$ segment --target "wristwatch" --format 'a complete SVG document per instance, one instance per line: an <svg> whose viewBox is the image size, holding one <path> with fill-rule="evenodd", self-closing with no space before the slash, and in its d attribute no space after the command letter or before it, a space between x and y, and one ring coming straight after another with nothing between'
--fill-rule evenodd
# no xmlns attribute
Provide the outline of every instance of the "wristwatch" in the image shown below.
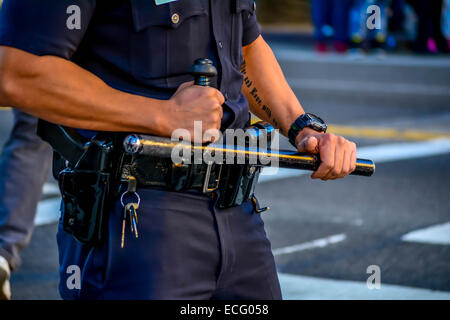
<svg viewBox="0 0 450 320"><path fill-rule="evenodd" d="M301 130L306 127L308 127L316 131L325 133L327 129L326 123L319 117L313 114L309 113L305 113L297 118L291 126L288 132L288 137L291 144L296 148L295 142L296 138Z"/></svg>

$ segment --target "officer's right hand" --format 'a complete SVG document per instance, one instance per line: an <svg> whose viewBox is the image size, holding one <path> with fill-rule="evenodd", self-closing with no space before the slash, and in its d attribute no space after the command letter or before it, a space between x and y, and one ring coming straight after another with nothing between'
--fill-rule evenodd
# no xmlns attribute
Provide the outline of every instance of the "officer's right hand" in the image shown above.
<svg viewBox="0 0 450 320"><path fill-rule="evenodd" d="M203 134L206 130L213 129L220 130L223 113L222 106L225 100L221 92L215 88L198 86L193 84L193 82L188 82L182 84L168 102L169 106L167 113L168 119L168 136L171 136L172 132L177 129L187 129L195 142L210 142L203 139ZM194 136L194 121L201 121L202 125L201 140L198 133Z"/></svg>

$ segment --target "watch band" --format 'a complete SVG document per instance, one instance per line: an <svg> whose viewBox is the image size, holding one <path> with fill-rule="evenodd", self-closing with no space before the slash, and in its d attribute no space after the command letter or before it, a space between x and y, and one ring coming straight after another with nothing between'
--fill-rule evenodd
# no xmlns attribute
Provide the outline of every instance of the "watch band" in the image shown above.
<svg viewBox="0 0 450 320"><path fill-rule="evenodd" d="M288 137L291 144L295 147L297 147L295 144L296 137L297 137L300 131L306 127L308 127L318 132L326 132L327 127L324 121L320 118L310 113L306 113L299 116L294 122L291 126L288 132Z"/></svg>
<svg viewBox="0 0 450 320"><path fill-rule="evenodd" d="M303 114L297 118L291 126L288 132L288 135L289 141L294 147L298 147L295 145L295 141L298 134L303 128L307 126L307 123L303 120L303 116L306 114Z"/></svg>

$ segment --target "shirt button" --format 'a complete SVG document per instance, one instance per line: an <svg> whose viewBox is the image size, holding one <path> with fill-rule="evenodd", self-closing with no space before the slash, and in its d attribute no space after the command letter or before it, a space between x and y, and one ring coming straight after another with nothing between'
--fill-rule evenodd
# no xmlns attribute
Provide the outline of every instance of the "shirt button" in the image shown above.
<svg viewBox="0 0 450 320"><path fill-rule="evenodd" d="M220 49L223 49L223 43L220 41L218 41L218 45Z"/></svg>
<svg viewBox="0 0 450 320"><path fill-rule="evenodd" d="M179 14L175 13L171 16L171 20L173 24L178 24L180 19L180 18Z"/></svg>

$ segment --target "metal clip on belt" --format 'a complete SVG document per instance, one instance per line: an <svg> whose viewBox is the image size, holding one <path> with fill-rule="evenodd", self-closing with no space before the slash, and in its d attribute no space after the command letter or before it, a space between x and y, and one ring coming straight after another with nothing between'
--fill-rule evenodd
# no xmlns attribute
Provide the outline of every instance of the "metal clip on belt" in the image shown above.
<svg viewBox="0 0 450 320"><path fill-rule="evenodd" d="M220 166L219 173L216 179L216 184L213 188L209 188L211 174L211 170L213 165L213 163L211 162L207 164L207 168L204 180L202 191L205 194L210 193L217 190L219 187L220 179L222 171L222 165L218 165Z"/></svg>

